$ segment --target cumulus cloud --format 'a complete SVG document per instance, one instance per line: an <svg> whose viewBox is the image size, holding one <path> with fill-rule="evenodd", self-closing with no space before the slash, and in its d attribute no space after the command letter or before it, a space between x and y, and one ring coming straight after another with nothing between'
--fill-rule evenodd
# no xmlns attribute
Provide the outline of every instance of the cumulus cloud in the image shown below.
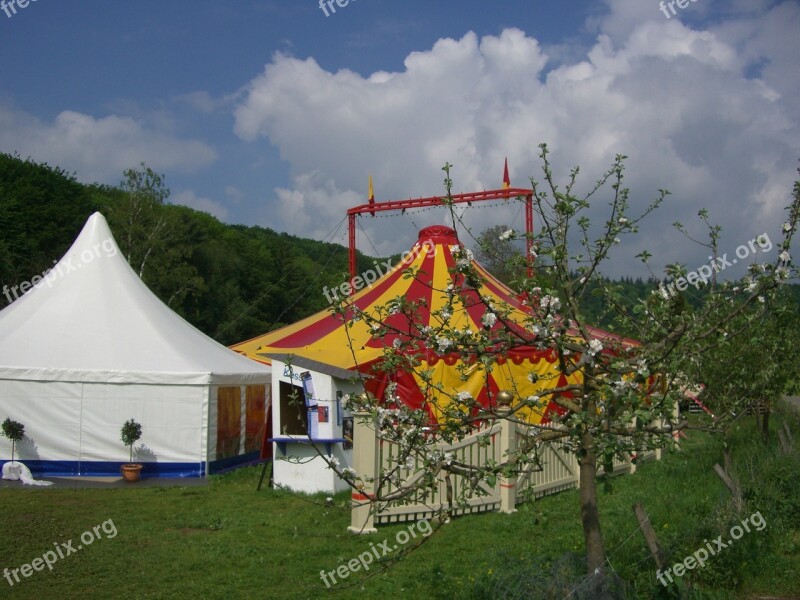
<svg viewBox="0 0 800 600"><path fill-rule="evenodd" d="M666 206L645 223L640 237L619 246L608 274L643 274L634 255L646 247L663 263L706 263L704 249L687 247L669 225L677 219L693 227L699 208L708 207L732 247L782 222L782 206L787 205L800 148L796 94L800 80L791 58L800 55L800 38L796 36L800 7L793 1L738 14L705 28L694 28L677 18L665 19L654 4L647 10L632 0L609 0L606 17L593 21L599 35L583 58L557 63L548 58L537 40L514 28L481 39L469 32L460 39L440 39L430 50L410 53L401 72L377 72L365 77L348 70L328 73L312 58L302 60L278 53L246 87L235 110L235 133L250 142L263 138L275 145L292 169L293 189L277 189L275 212L283 220L280 227L302 235L318 235L349 206L365 201L367 175L374 175L378 200L442 194L442 164L454 163L455 192L499 188L503 157L508 155L513 185L526 186L528 176L541 177L537 144L548 142L557 173L564 177L572 166L580 165L588 188L620 152L629 156L627 178L633 211L642 210L662 187L673 192ZM365 220L365 229L383 252L403 250L411 240L382 221ZM478 229L515 218L513 208L467 212L466 221ZM601 197L591 211L596 218L604 215L605 201Z"/></svg>
<svg viewBox="0 0 800 600"><path fill-rule="evenodd" d="M192 190L181 190L183 191L171 195L170 199L171 203L186 206L199 211L207 213L222 221L226 221L228 217L228 210L223 204L206 197L199 196Z"/></svg>
<svg viewBox="0 0 800 600"><path fill-rule="evenodd" d="M99 118L73 111L62 111L52 123L43 122L22 110L7 106L0 106L0 151L16 152L23 157L32 156L35 160L56 164L68 171L75 171L79 179L86 182L118 183L124 170L145 162L157 171L174 169L194 171L215 161L216 153L210 146L200 141L180 139L151 128L133 118L114 115Z"/></svg>

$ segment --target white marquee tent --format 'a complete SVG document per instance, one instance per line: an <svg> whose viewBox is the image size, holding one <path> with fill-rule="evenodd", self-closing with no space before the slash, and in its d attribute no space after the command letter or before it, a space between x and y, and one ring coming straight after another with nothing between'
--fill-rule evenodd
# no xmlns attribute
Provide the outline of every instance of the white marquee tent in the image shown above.
<svg viewBox="0 0 800 600"><path fill-rule="evenodd" d="M135 446L134 460L144 465L143 476L200 476L256 456L270 396L270 369L225 348L183 320L156 297L137 276L122 255L102 214L92 214L71 249L44 279L33 278L35 286L0 313L0 422L9 417L24 424L26 437L17 447L17 457L37 475L119 475L119 465L128 462L128 450L120 440L121 425L132 417L142 424L143 436ZM11 458L11 442L0 435L0 465Z"/></svg>

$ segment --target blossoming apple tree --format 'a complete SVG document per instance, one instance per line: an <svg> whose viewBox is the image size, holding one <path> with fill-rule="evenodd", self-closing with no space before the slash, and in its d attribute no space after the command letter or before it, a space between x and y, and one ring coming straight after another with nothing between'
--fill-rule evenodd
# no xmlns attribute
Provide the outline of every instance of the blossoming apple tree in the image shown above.
<svg viewBox="0 0 800 600"><path fill-rule="evenodd" d="M665 189L636 215L631 212L628 189L623 186L625 156L618 155L603 176L582 196L575 193L580 169L574 168L562 187L553 177L547 145L540 145L544 181L531 180L539 231L533 235L536 275L521 282L519 289L529 308L525 323L511 322L511 308L483 296L484 311L479 332L458 325L455 315L474 302L475 292L481 288L482 277L472 261L472 252L462 244L450 249L456 259L447 288L432 290L446 300L441 309L432 311L430 323L422 327L397 327L399 314L411 322L424 301L403 296L364 312L344 299L333 309L348 328L361 319L369 324L376 339L397 333L392 344L386 344L381 369L387 375L413 371L427 400L449 393L450 402L436 407L443 416L434 428L425 412L406 408L393 384L379 400L366 393L348 398L351 408L371 413L379 426L379 435L400 445L398 457L372 484L372 503L397 502L427 486L433 489L438 478L458 474L472 483L464 493L479 493L481 484L493 485L499 477L512 477L540 461L541 445L557 440L578 459L580 484L579 501L589 574L603 575L606 562L598 505L598 468L610 472L614 458L671 445L677 431L689 426L675 411L704 354L716 346L722 331L732 339L760 312L761 299L771 298L776 288L791 276L789 251L800 208L800 184L795 185L779 254L773 263L754 267L744 287L725 284L707 296L699 309L691 309L681 294L654 293L630 310L612 286L599 274L621 236L637 234L639 223L667 199ZM455 356L491 374L498 360L520 345L554 352L558 373L545 382L533 371L529 381L541 384L536 395L521 396L516 387L498 393L485 407L467 392L447 390L431 371L421 368L418 357L424 349ZM528 434L502 462L481 467L465 464L436 448L442 441L450 443L474 433L477 427L508 418L530 429ZM591 282L628 331L635 331L638 344L614 335L600 336L585 320L581 309ZM522 416L528 409L540 410L552 401L563 410L549 414L549 421L534 425ZM608 213L603 223L594 226L587 215L592 202L607 200ZM421 464L423 472L406 483L398 476L402 468ZM356 489L363 489L364 483L353 470L343 471L331 464ZM451 192L450 165L445 165L445 203ZM506 243L520 235L506 230L495 243ZM409 268L405 277L419 276ZM454 226L458 218L450 205ZM640 257L646 262L651 255L645 252ZM393 482L389 494L385 482Z"/></svg>

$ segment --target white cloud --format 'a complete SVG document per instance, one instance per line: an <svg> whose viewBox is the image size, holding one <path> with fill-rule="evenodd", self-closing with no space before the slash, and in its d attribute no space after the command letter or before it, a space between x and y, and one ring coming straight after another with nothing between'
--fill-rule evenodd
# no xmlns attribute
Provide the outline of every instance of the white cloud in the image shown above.
<svg viewBox="0 0 800 600"><path fill-rule="evenodd" d="M670 262L705 263L704 251L690 248L671 232L670 224L677 219L694 228L698 209L708 207L732 247L782 222L800 152L799 112L791 92L800 89L800 78L791 58L800 55L796 33L800 7L791 1L755 14L740 14L707 30L695 30L678 19L665 19L654 4L647 11L632 0L609 0L608 18L596 22L600 35L583 59L551 66L536 40L513 28L481 39L471 33L458 40L441 39L429 50L410 54L401 73L376 72L367 78L347 70L327 73L313 59L299 60L279 53L244 90L235 111L235 133L245 140L268 139L290 165L294 180L293 189L275 190L278 202L273 211L283 228L298 234L318 236L343 217L346 207L365 201L367 175L374 175L378 200L442 193L442 164L454 163L455 192L499 188L503 157L508 155L513 185L524 186L529 175L541 179L537 144L545 141L551 146L554 166L562 181L572 166L581 165L585 189L596 180L619 152L630 156L625 183L631 187L634 212L643 209L662 187L673 191L668 204L645 223L640 238L621 244L610 274L641 273L634 255L646 245L663 264ZM367 219L364 226L383 252L403 250L411 240L395 226ZM514 218L515 209L467 212L467 220L478 229ZM608 197L602 197L591 207L593 216L603 215ZM754 78L753 67L761 65L762 77Z"/></svg>
<svg viewBox="0 0 800 600"><path fill-rule="evenodd" d="M194 171L215 161L216 153L211 147L200 141L180 139L149 127L134 118L113 115L100 118L72 111L61 111L52 123L43 122L22 110L7 106L0 106L0 151L16 152L23 157L29 156L38 161L57 165L68 171L75 171L79 180L87 182L118 183L125 169L135 167L143 161L158 172L173 169Z"/></svg>
<svg viewBox="0 0 800 600"><path fill-rule="evenodd" d="M324 177L317 171L295 177L293 189L279 188L275 190L278 200L276 208L278 215L283 223L288 224L286 231L299 232L317 239L327 239L335 225L342 220L348 208L364 202L363 196L349 190L343 191L338 189L333 179Z"/></svg>
<svg viewBox="0 0 800 600"><path fill-rule="evenodd" d="M206 197L199 196L192 190L184 190L170 196L170 203L186 206L199 211L207 213L222 221L226 221L228 217L228 211L226 207L220 203Z"/></svg>

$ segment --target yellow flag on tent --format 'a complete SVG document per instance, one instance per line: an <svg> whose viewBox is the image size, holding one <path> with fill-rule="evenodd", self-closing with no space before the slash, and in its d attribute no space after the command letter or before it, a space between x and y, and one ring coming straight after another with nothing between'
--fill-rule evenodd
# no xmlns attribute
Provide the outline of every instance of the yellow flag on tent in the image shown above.
<svg viewBox="0 0 800 600"><path fill-rule="evenodd" d="M369 204L374 204L375 200L372 177L370 174L369 179L369 188L368 190ZM371 216L375 216L375 212L374 211L370 211Z"/></svg>

